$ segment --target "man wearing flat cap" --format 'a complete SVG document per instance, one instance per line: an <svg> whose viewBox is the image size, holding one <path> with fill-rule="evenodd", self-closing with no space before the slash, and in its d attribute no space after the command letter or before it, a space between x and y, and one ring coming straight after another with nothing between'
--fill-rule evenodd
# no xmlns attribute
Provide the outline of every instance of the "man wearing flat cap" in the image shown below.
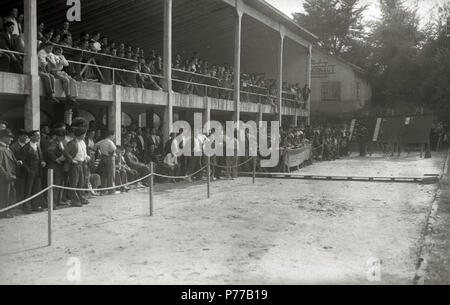
<svg viewBox="0 0 450 305"><path fill-rule="evenodd" d="M14 185L16 178L16 167L18 163L12 152L9 147L14 137L10 130L6 129L0 131L0 210L5 208L10 205L15 203L15 189ZM12 213L8 211L9 212L0 213L0 218L13 218Z"/></svg>

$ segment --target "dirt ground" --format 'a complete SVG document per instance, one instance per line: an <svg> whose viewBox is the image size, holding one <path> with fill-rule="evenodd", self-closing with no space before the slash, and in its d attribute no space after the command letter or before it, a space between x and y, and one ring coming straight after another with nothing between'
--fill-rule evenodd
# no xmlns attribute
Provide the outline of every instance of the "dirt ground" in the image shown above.
<svg viewBox="0 0 450 305"><path fill-rule="evenodd" d="M127 194L96 198L88 207L57 210L54 215L54 245L46 248L46 213L23 216L0 221L0 284L296 284L411 284L415 274L420 240L437 186L405 183L346 182L258 179L254 186L249 178L240 178L233 181L218 181L212 184L212 198L207 200L205 183L189 184L157 184L155 217L148 217L148 194L146 190L135 190ZM315 164L301 171L305 173L347 175L420 176L441 173L444 155L425 160L411 155L403 158L357 158ZM368 261L373 258L382 261L380 282L372 282L367 279ZM80 282L69 282L70 258L77 258L81 265Z"/></svg>
<svg viewBox="0 0 450 305"><path fill-rule="evenodd" d="M431 224L428 230L427 249L429 252L424 279L424 284L429 285L450 285L450 170L443 178L440 184L440 189L437 195L437 211L430 223Z"/></svg>

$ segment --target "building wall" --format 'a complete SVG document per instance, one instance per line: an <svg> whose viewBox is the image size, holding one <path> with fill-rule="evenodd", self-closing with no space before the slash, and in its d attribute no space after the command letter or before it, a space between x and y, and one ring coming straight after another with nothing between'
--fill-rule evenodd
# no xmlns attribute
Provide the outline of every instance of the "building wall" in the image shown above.
<svg viewBox="0 0 450 305"><path fill-rule="evenodd" d="M314 49L312 57L313 61L312 67L311 106L312 112L320 112L332 114L342 114L354 112L362 108L370 103L372 95L372 91L371 86L367 80L362 76L362 72L357 71L356 67L346 63L341 60Z"/></svg>

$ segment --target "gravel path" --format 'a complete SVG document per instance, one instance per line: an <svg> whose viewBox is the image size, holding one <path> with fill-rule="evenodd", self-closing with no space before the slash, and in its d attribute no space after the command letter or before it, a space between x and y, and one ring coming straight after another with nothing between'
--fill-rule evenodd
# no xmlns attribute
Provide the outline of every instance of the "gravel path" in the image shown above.
<svg viewBox="0 0 450 305"><path fill-rule="evenodd" d="M258 179L254 186L249 178L241 178L233 181L219 181L212 184L212 199L206 200L206 184L163 184L157 186L155 217L148 217L148 193L144 190L135 190L128 194L97 198L87 207L58 210L54 215L54 246L46 247L46 213L23 216L0 221L0 284L73 284L67 278L69 258L76 258L81 264L80 284L309 284L367 284L368 261L373 257L381 261L381 284L410 284L413 279L417 260L418 242L437 186L406 183L377 183ZM384 159L378 157L318 163L301 171L315 174L330 173L340 175L370 173L385 175L418 175L439 173L442 166L443 155L426 161L410 155L409 157Z"/></svg>

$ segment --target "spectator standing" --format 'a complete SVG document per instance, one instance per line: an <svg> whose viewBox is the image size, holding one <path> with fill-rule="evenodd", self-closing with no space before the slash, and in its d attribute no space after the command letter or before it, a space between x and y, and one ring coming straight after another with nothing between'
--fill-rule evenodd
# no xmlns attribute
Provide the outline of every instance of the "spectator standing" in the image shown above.
<svg viewBox="0 0 450 305"><path fill-rule="evenodd" d="M14 137L10 130L6 129L0 131L0 209L6 208L10 205L15 203L15 191L16 171L16 166L19 164L9 147ZM10 212L0 213L0 218L12 218L13 216Z"/></svg>
<svg viewBox="0 0 450 305"><path fill-rule="evenodd" d="M72 188L86 188L85 167L90 160L90 158L87 153L85 141L86 130L83 128L75 128L73 130L75 138L68 143L64 151L65 163L65 167L68 168L68 185ZM75 207L80 207L90 203L84 196L83 191L69 191L69 196L71 201L71 205Z"/></svg>
<svg viewBox="0 0 450 305"><path fill-rule="evenodd" d="M42 176L43 172L42 170L46 165L43 153L40 146L40 132L36 130L29 133L30 142L24 146L21 151L21 159L23 163L23 166L26 172L24 198L28 198L42 190ZM35 198L29 203L25 204L23 209L26 214L33 212L41 212L44 205L42 201L42 196Z"/></svg>
<svg viewBox="0 0 450 305"><path fill-rule="evenodd" d="M53 170L53 179L55 185L64 186L63 182L64 172L63 167L65 159L64 154L64 143L66 132L64 129L56 129L51 132L54 137L50 142L48 147L44 153L46 156L46 161L48 168ZM54 195L56 206L66 206L67 204L62 202L62 193L60 189L54 189Z"/></svg>
<svg viewBox="0 0 450 305"><path fill-rule="evenodd" d="M115 136L115 131L108 131L106 135L105 139L99 142L95 145L95 149L99 149L101 154L99 167L98 171L101 177L102 187L105 188L114 187L115 179L115 163L116 145L114 144ZM107 193L114 194L116 191L112 190Z"/></svg>
<svg viewBox="0 0 450 305"><path fill-rule="evenodd" d="M29 139L28 133L24 129L18 131L18 137L16 141L9 146L14 155L17 161L21 161L22 157L21 156L21 151L24 146L28 143ZM22 162L17 168L17 178L15 183L16 197L17 201L21 201L25 199L24 194L25 188L26 172L23 166Z"/></svg>
<svg viewBox="0 0 450 305"><path fill-rule="evenodd" d="M22 69L21 58L18 54L10 53L0 51L0 69L4 69L10 72L17 73L21 73ZM0 49L12 51L18 51L18 47L16 41L17 41L14 36L14 24L11 22L5 22L5 32L0 33Z"/></svg>
<svg viewBox="0 0 450 305"><path fill-rule="evenodd" d="M19 36L20 34L20 30L18 18L19 13L17 8L14 8L10 10L10 15L4 18L4 23L8 23L9 22L13 24L13 30L12 34L15 35Z"/></svg>

